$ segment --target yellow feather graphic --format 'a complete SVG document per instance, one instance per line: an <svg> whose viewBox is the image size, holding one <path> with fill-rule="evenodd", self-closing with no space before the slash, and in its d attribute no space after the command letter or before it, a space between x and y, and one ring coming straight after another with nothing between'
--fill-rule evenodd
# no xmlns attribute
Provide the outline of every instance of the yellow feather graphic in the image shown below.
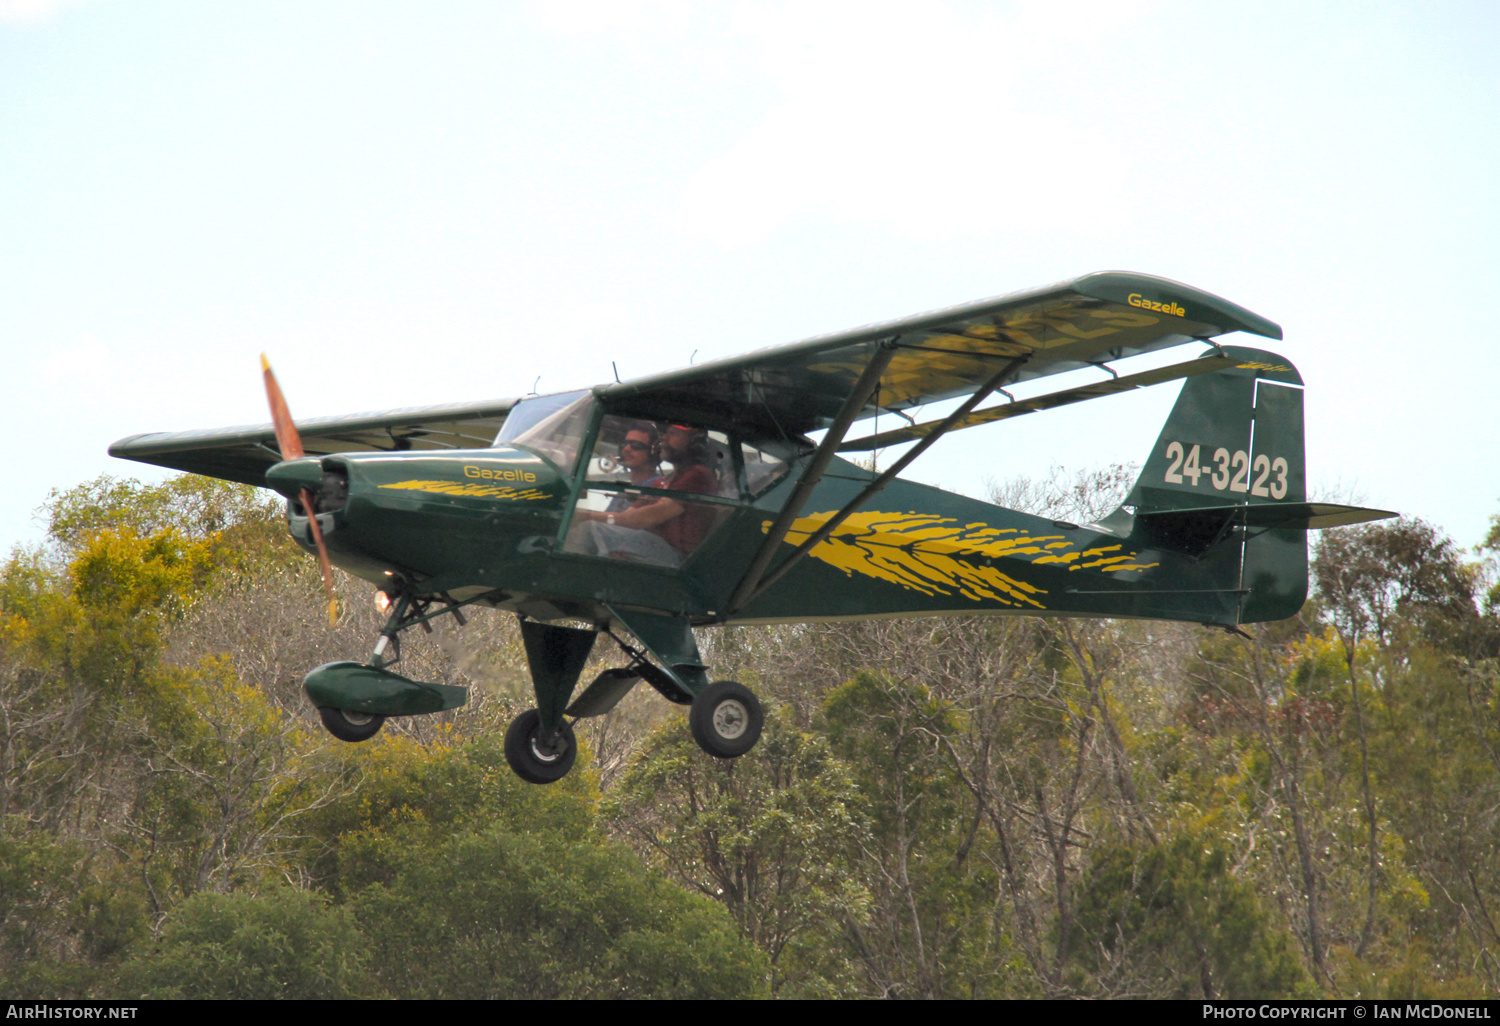
<svg viewBox="0 0 1500 1026"><path fill-rule="evenodd" d="M507 486L485 485L472 483L437 480L409 480L380 486L384 489L408 490L434 494L464 497L477 497L527 501L547 498L549 493L536 489L518 489Z"/></svg>
<svg viewBox="0 0 1500 1026"><path fill-rule="evenodd" d="M1013 528L995 528L982 523L962 524L951 518L928 514L869 511L852 514L808 554L851 575L856 573L931 595L961 594L975 601L989 600L1020 607L1046 608L1040 598L1047 590L1001 572L987 562L995 559L1034 556L1029 562L1067 564L1070 570L1086 567L1107 571L1142 570L1158 564L1134 564L1135 553L1120 553L1121 545L1111 545L1070 552L1060 551L1074 546L1060 535L1029 535ZM802 544L835 514L831 511L797 518L784 540L793 546ZM761 529L768 532L772 521L764 521Z"/></svg>

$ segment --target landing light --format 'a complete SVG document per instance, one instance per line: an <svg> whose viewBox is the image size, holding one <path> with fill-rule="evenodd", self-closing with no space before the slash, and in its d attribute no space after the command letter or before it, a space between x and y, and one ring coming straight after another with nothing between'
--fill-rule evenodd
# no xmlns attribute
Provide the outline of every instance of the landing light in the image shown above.
<svg viewBox="0 0 1500 1026"><path fill-rule="evenodd" d="M387 612L391 605L391 599L384 590L377 590L374 598L376 609L381 613Z"/></svg>

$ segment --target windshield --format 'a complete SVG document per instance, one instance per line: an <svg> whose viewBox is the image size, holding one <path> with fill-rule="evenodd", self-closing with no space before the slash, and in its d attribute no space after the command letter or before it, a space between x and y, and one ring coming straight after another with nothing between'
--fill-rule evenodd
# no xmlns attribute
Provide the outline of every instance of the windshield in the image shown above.
<svg viewBox="0 0 1500 1026"><path fill-rule="evenodd" d="M494 445L511 444L519 436L552 414L572 404L579 399L590 394L588 389L536 397L520 401L509 412L494 441Z"/></svg>
<svg viewBox="0 0 1500 1026"><path fill-rule="evenodd" d="M593 403L592 392L585 391L546 396L524 401L512 409L496 439L495 445L512 445L527 449L553 462L566 476L572 473L588 423Z"/></svg>

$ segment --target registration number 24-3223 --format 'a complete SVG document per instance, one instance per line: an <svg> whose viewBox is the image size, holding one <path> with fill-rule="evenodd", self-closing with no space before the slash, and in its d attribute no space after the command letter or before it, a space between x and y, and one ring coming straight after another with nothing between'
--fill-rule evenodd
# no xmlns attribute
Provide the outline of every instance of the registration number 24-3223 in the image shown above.
<svg viewBox="0 0 1500 1026"><path fill-rule="evenodd" d="M1167 445L1166 456L1170 462L1164 478L1166 484L1182 484L1186 478L1193 487L1199 486L1200 478L1207 477L1214 490L1247 493L1251 496L1279 500L1287 495L1289 465L1284 457L1272 458L1264 454L1255 455L1253 463L1245 450L1232 452L1222 446L1213 452L1210 465L1201 462L1201 445L1193 444L1187 449L1182 442L1172 441Z"/></svg>

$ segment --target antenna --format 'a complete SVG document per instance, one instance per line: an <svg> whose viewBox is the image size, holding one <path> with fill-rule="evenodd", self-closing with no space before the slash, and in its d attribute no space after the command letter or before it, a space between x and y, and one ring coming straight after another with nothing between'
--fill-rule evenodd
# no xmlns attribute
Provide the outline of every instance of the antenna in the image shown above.
<svg viewBox="0 0 1500 1026"><path fill-rule="evenodd" d="M690 358L690 366L694 363L698 349L695 349L692 354Z"/></svg>
<svg viewBox="0 0 1500 1026"><path fill-rule="evenodd" d="M532 390L527 394L533 395L537 395L537 386L539 383L541 375L538 375L534 382Z"/></svg>
<svg viewBox="0 0 1500 1026"><path fill-rule="evenodd" d="M613 367L615 380L618 384L620 382L620 378L617 365L615 361L611 361L612 369Z"/></svg>

